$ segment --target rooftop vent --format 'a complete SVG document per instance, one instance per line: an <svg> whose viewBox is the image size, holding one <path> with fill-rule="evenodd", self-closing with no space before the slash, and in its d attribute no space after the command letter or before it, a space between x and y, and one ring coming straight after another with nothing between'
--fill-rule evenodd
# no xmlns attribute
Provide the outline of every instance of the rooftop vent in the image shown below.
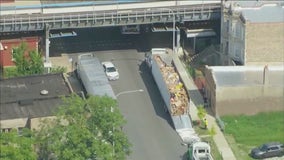
<svg viewBox="0 0 284 160"><path fill-rule="evenodd" d="M48 93L48 91L47 90L43 90L39 93L42 95L47 95Z"/></svg>

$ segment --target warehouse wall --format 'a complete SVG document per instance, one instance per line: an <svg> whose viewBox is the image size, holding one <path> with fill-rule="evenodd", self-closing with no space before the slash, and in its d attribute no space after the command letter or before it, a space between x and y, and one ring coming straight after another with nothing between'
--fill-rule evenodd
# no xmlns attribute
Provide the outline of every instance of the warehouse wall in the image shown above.
<svg viewBox="0 0 284 160"><path fill-rule="evenodd" d="M218 68L219 67L208 67L207 65L205 71L204 69L206 83L205 88L207 98L208 96L209 105L216 117L217 116L228 115L249 114L247 115L254 114L261 112L274 111L284 110L284 95L283 72L283 67L273 67L265 66L263 74L258 67L234 67L226 66ZM237 84L223 85L216 85L216 78L213 73L222 70L228 74L228 75L222 78L230 77L234 75L233 70L243 70L247 74L245 75L245 79L250 79L249 84ZM249 74L248 70L254 71L254 74ZM254 84L250 84L253 80Z"/></svg>
<svg viewBox="0 0 284 160"><path fill-rule="evenodd" d="M213 76L212 74L212 70L208 68L208 67L207 65L205 71L204 69L205 83L205 95L208 99L208 103L209 103L208 107L210 107L214 115L218 114L216 112L216 104L215 106L216 98L216 92L215 94L216 89L216 85L215 81L216 81Z"/></svg>
<svg viewBox="0 0 284 160"><path fill-rule="evenodd" d="M22 128L26 126L28 121L28 118L17 118L19 119L15 119L1 120L0 123L0 128L2 129L6 129L10 128L8 129L17 128Z"/></svg>
<svg viewBox="0 0 284 160"><path fill-rule="evenodd" d="M234 86L230 87L225 87L219 88L216 92L216 111L220 116L225 115L230 115L245 114L249 115L254 114L261 112L274 111L284 110L283 103L284 87L274 86Z"/></svg>

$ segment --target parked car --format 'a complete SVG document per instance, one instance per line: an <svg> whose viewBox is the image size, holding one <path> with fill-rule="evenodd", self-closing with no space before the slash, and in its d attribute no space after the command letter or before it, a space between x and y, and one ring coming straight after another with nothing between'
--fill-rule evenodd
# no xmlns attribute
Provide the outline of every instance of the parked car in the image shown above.
<svg viewBox="0 0 284 160"><path fill-rule="evenodd" d="M250 154L252 158L258 159L274 157L279 157L284 156L284 144L282 144L278 142L271 142L262 145L256 148L254 148L252 149Z"/></svg>
<svg viewBox="0 0 284 160"><path fill-rule="evenodd" d="M104 68L104 70L108 79L111 80L115 80L119 79L119 75L118 71L112 62L108 61L104 62L102 62L102 64Z"/></svg>

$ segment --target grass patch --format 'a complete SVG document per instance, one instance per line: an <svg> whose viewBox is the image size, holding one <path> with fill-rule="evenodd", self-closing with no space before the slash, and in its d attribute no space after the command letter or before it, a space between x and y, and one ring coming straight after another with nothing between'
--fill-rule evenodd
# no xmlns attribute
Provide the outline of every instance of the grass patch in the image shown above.
<svg viewBox="0 0 284 160"><path fill-rule="evenodd" d="M284 143L284 112L272 112L268 113L262 113L252 116L238 115L240 116L225 116L221 117L225 124L226 128L225 132L225 136L233 151L236 156L243 160L248 160L252 159L247 155L253 147L258 146L264 143L269 142L275 141Z"/></svg>
<svg viewBox="0 0 284 160"><path fill-rule="evenodd" d="M205 137L201 139L203 140L201 141L205 141L209 143L211 148L211 154L214 160L223 160L222 156L218 150L218 148L217 148L215 143L212 137Z"/></svg>

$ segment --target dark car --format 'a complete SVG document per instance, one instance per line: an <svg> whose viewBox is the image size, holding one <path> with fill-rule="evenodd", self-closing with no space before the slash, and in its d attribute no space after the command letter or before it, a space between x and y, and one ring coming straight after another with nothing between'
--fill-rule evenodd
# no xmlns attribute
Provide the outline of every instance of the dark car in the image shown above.
<svg viewBox="0 0 284 160"><path fill-rule="evenodd" d="M278 142L270 142L272 143L267 143L262 145L259 147L252 149L250 154L251 156L252 157L258 159L274 157L279 157L284 156L284 144L282 144Z"/></svg>

